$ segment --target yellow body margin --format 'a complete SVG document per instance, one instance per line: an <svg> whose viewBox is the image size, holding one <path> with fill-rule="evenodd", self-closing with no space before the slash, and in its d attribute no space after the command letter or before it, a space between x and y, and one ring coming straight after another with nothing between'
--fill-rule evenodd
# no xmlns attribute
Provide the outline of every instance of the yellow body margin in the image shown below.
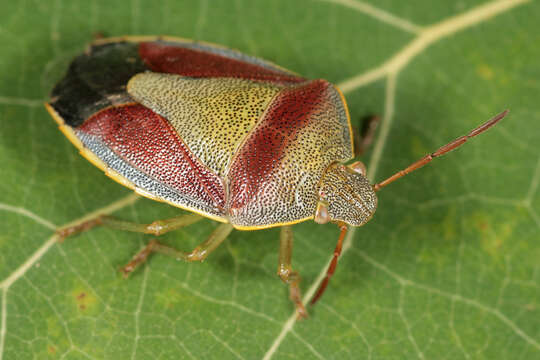
<svg viewBox="0 0 540 360"><path fill-rule="evenodd" d="M110 178L122 185L132 190L139 195L157 201L162 202L181 209L192 212L218 222L229 223L228 219L203 212L199 210L181 206L158 197L138 187L119 173L112 169L87 148L83 144L76 135L72 127L66 125L63 119L54 109L49 103L44 103L45 107L51 116L58 125L61 131L75 147L79 150L80 154L95 166L101 170Z"/></svg>
<svg viewBox="0 0 540 360"><path fill-rule="evenodd" d="M290 222L278 223L268 225L252 226L244 226L232 224L235 229L243 231L250 231L266 229L276 227L287 226L314 219L314 216L309 216L311 217L308 217L296 220Z"/></svg>
<svg viewBox="0 0 540 360"><path fill-rule="evenodd" d="M342 92L337 86L333 85L336 90L339 94L340 96L345 109L345 111L347 118L347 123L349 131L351 143L351 150L352 156L353 158L355 154L354 145L354 139L351 122L350 117L350 115L347 103L343 93Z"/></svg>

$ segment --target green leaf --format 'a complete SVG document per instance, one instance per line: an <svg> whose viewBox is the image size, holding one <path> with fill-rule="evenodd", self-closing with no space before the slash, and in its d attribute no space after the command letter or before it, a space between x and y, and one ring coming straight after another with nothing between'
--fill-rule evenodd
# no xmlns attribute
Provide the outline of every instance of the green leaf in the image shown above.
<svg viewBox="0 0 540 360"><path fill-rule="evenodd" d="M215 1L3 1L0 16L0 228L0 359L166 359L349 358L360 359L540 359L540 148L540 59L539 4L532 1L371 1ZM309 309L310 319L296 322L287 289L276 275L279 229L235 233L202 264L187 264L157 255L126 281L116 271L152 237L100 227L57 244L54 229L103 211L127 220L146 222L177 215L179 209L136 197L87 162L61 134L41 104L56 81L60 79L70 61L98 32L110 36L134 34L167 34L222 44L272 61L308 77L328 79L343 87L355 126L369 113L383 117L374 144L365 157L372 180L381 180L507 108L512 112L499 124L465 146L379 192L379 210L369 224L349 233L338 269L320 303ZM315 291L332 253L339 232L335 226L305 222L294 227L295 244L293 264L303 277L302 290L309 295ZM202 241L217 225L208 220L162 236L163 242L188 251Z"/></svg>

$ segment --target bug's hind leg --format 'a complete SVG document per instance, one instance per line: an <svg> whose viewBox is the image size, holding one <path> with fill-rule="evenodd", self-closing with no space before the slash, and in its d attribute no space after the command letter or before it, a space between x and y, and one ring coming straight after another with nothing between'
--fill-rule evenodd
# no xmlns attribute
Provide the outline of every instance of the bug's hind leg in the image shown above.
<svg viewBox="0 0 540 360"><path fill-rule="evenodd" d="M141 224L123 220L114 217L103 215L74 226L62 228L56 231L56 233L59 237L62 240L69 236L71 236L88 230L96 226L104 226L120 230L143 233L155 235L157 236L176 229L190 225L202 219L202 216L195 214L186 214L180 216L168 219L160 220L155 221L149 224Z"/></svg>
<svg viewBox="0 0 540 360"><path fill-rule="evenodd" d="M362 126L359 131L358 128L354 128L353 132L354 134L354 147L355 157L360 157L366 150L370 146L373 141L376 129L380 121L380 117L376 115L370 115L362 118Z"/></svg>
<svg viewBox="0 0 540 360"><path fill-rule="evenodd" d="M300 279L298 272L293 271L291 262L292 258L293 238L292 228L289 226L282 226L280 236L280 244L279 257L278 274L284 283L289 284L290 290L290 298L296 306L297 313L299 318L306 318L308 315L306 310L302 302L299 285Z"/></svg>
<svg viewBox="0 0 540 360"><path fill-rule="evenodd" d="M136 269L136 267L145 262L150 254L154 252L162 254L176 258L177 260L192 261L202 261L224 241L233 229L232 225L228 223L221 223L206 240L190 252L186 252L178 250L169 246L164 245L155 240L150 241L143 249L136 254L128 264L121 269L124 275L127 276Z"/></svg>

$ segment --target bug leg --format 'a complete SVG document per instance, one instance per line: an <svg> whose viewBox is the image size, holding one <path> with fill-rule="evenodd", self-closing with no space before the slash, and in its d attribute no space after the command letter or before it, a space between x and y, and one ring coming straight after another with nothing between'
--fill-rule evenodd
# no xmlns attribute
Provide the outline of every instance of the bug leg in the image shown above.
<svg viewBox="0 0 540 360"><path fill-rule="evenodd" d="M291 263L293 243L293 237L292 228L289 226L282 226L280 236L280 245L279 256L278 275L284 283L289 284L291 301L295 304L298 316L298 318L307 318L308 314L302 302L299 288L300 278L298 272L293 271Z"/></svg>
<svg viewBox="0 0 540 360"><path fill-rule="evenodd" d="M362 126L360 132L356 127L354 130L354 138L355 136L354 147L355 157L360 157L366 150L370 146L373 141L376 129L380 121L380 117L376 115L371 115L362 119Z"/></svg>
<svg viewBox="0 0 540 360"><path fill-rule="evenodd" d="M343 223L339 224L340 230L340 235L335 249L334 254L329 267L327 271L326 276L323 280L317 291L315 295L310 302L312 306L318 301L324 292L328 284L330 279L334 273L337 266L338 259L341 253L343 241L348 229L347 225Z"/></svg>
<svg viewBox="0 0 540 360"><path fill-rule="evenodd" d="M106 226L115 229L156 235L157 236L165 233L194 223L202 219L201 215L193 214L187 214L168 219L160 220L155 221L149 224L140 224L115 218L110 216L103 215L74 226L63 228L56 231L57 234L62 241L65 238L88 230L96 226Z"/></svg>
<svg viewBox="0 0 540 360"><path fill-rule="evenodd" d="M169 246L160 243L154 239L133 257L130 262L121 269L125 277L135 270L136 267L145 262L150 254L154 252L162 254L176 258L177 260L192 261L202 261L224 241L233 229L232 224L224 223L219 225L207 239L190 252L181 251Z"/></svg>

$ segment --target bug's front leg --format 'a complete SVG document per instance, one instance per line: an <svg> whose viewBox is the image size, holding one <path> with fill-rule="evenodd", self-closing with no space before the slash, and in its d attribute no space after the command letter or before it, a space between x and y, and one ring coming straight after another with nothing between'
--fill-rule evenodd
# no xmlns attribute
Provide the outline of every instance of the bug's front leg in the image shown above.
<svg viewBox="0 0 540 360"><path fill-rule="evenodd" d="M125 276L128 276L137 267L145 262L150 254L154 252L162 254L176 258L177 260L192 261L202 261L224 241L233 229L232 225L228 223L221 223L206 240L190 252L184 252L160 243L155 239L149 242L141 251L136 254L128 264L121 269Z"/></svg>
<svg viewBox="0 0 540 360"><path fill-rule="evenodd" d="M294 302L299 318L307 318L308 314L302 302L299 285L300 279L298 272L293 271L291 262L292 258L293 239L293 235L291 226L282 226L280 236L280 245L279 256L278 275L284 283L289 284L290 290L290 299Z"/></svg>

